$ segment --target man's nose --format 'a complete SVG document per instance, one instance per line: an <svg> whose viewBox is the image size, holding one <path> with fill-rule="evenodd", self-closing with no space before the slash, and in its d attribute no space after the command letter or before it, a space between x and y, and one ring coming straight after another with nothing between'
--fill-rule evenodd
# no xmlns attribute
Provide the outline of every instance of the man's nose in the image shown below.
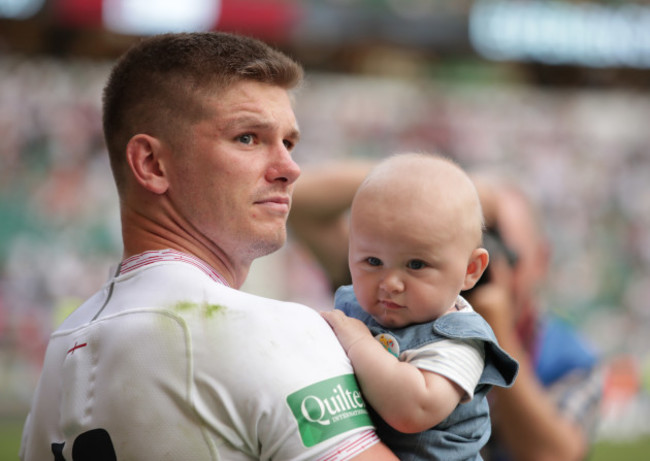
<svg viewBox="0 0 650 461"><path fill-rule="evenodd" d="M292 157L291 153L284 143L280 143L280 145L274 147L271 155L273 159L267 173L267 180L271 182L279 181L291 184L297 180L301 171L299 166Z"/></svg>

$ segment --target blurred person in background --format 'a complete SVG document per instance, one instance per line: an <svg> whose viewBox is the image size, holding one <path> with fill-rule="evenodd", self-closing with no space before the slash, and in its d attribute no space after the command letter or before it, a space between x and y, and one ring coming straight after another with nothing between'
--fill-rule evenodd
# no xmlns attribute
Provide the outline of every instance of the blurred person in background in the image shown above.
<svg viewBox="0 0 650 461"><path fill-rule="evenodd" d="M574 329L541 304L540 292L546 280L552 252L536 206L519 186L508 181L484 177L476 179L484 208L487 229L485 238L491 261L484 280L465 295L492 326L500 344L520 362L520 373L514 386L505 393L495 388L491 405L495 435L489 445L486 458L494 460L584 460L588 455L595 435L602 392L602 379L596 354Z"/></svg>
<svg viewBox="0 0 650 461"><path fill-rule="evenodd" d="M576 332L540 305L539 290L545 279L550 260L550 246L534 206L518 186L504 180L476 175L475 179L490 232L485 232L486 246L490 252L490 265L475 288L463 294L491 326L501 346L520 363L519 375L511 389L496 389L491 393L490 406L492 414L493 435L483 455L486 461L565 461L585 460L588 456L594 439L602 390L602 379L596 355ZM348 210L354 194L375 161L352 161L323 165L305 171L295 186L293 207L289 219L292 236L310 250L321 265L332 287L350 280L347 265L347 250L349 237Z"/></svg>
<svg viewBox="0 0 650 461"><path fill-rule="evenodd" d="M256 460L362 460L397 459L376 436L348 359L330 327L318 313L304 305L282 302L247 294L239 290L254 260L283 246L293 186L301 171L291 156L300 135L289 92L302 81L302 68L289 57L256 40L223 32L157 35L140 41L116 62L104 91L104 132L119 197L124 250L122 261L104 286L70 315L50 337L42 372L24 429L20 457L24 460Z"/></svg>

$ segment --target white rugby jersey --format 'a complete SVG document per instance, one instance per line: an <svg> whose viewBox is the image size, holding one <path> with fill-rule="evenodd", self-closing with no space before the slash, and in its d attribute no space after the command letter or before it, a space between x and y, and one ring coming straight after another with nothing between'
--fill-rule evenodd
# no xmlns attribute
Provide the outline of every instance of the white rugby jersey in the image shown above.
<svg viewBox="0 0 650 461"><path fill-rule="evenodd" d="M68 317L50 338L42 374L24 430L21 454L23 460L188 460L328 460L347 459L378 442L356 383L350 363L332 331L319 314L306 306L266 299L229 288L217 273L199 259L170 250L142 253L123 262L118 275Z"/></svg>

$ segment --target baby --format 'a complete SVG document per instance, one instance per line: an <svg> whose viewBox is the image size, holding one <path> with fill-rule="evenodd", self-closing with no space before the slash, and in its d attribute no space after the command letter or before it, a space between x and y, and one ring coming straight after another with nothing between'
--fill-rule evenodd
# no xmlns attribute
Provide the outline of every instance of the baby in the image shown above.
<svg viewBox="0 0 650 461"><path fill-rule="evenodd" d="M476 189L466 173L452 161L439 156L420 154L400 154L384 160L366 178L355 195L350 214L349 266L353 285L339 288L336 294L336 309L322 314L331 326L348 355L381 437L402 460L454 460L481 459L479 452L491 435L487 395L493 385L508 387L512 385L518 370L518 363L500 348L490 327L458 293L475 285L487 267L489 253L481 247L483 218Z"/></svg>

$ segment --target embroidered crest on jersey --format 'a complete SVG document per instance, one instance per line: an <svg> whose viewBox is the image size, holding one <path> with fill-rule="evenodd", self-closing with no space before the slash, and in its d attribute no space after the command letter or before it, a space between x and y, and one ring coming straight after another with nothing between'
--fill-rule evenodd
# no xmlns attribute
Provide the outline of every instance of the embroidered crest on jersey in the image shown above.
<svg viewBox="0 0 650 461"><path fill-rule="evenodd" d="M383 345L386 350L396 357L399 357L400 349L399 344L395 337L389 334L385 333L381 333L374 337Z"/></svg>
<svg viewBox="0 0 650 461"><path fill-rule="evenodd" d="M362 427L370 427L372 424L356 380L353 374L347 374L316 383L291 394L287 398L287 402L297 422L302 441L306 447L310 447L350 430Z"/></svg>

